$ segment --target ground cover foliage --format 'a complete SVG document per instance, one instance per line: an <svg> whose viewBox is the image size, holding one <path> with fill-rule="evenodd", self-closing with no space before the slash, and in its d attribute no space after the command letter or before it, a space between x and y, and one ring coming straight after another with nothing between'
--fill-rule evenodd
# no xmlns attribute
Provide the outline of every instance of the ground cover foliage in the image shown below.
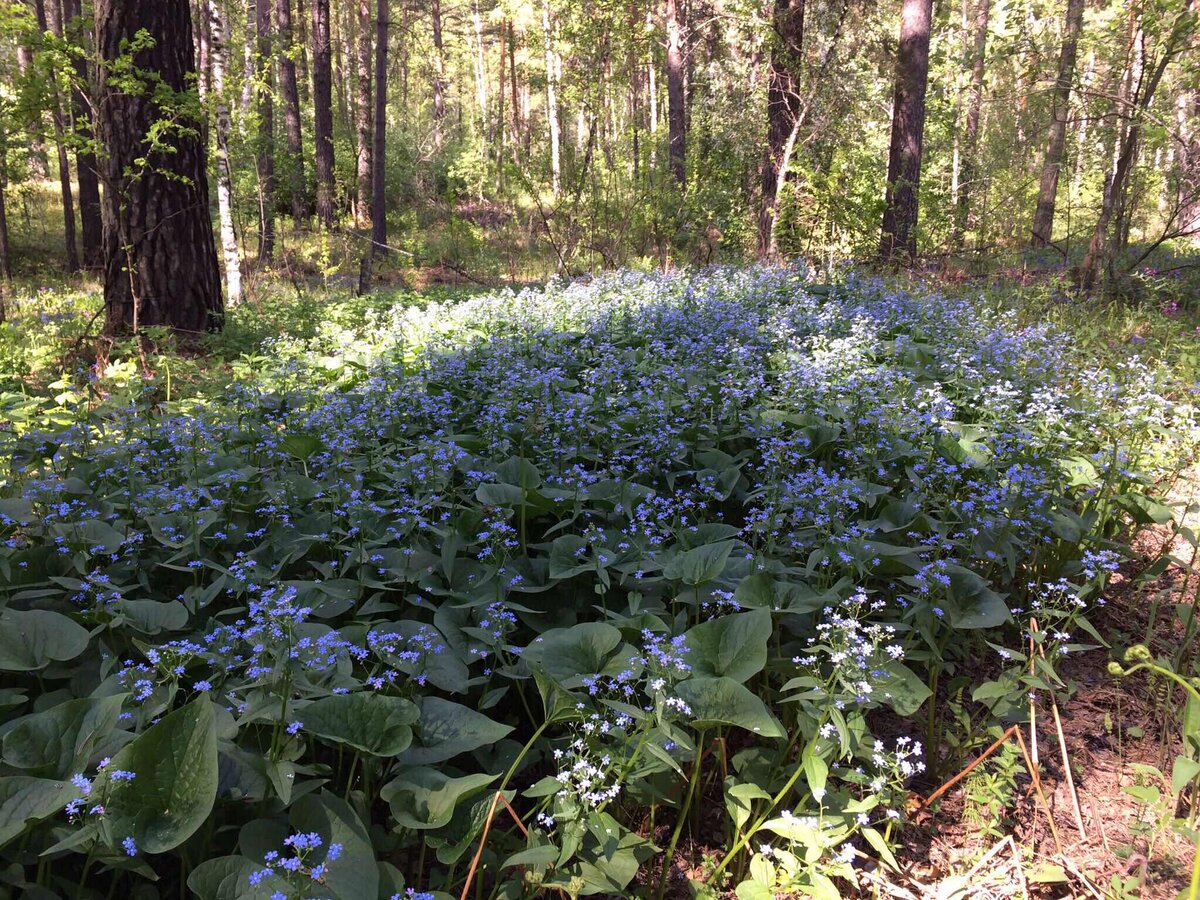
<svg viewBox="0 0 1200 900"><path fill-rule="evenodd" d="M698 836L718 848L703 887L751 900L781 892L836 898L867 858L887 865L913 779L943 768L948 697L970 705L983 725L1022 720L1032 694L1067 693L1055 660L1106 641L1088 620L1122 558L1128 527L1170 519L1153 486L1187 459L1195 429L1189 398L1166 370L1129 358L1094 371L1080 366L1068 335L980 299L953 298L855 276L815 286L800 269L756 268L669 275L622 274L441 304L373 309L353 341L341 333L272 344L252 380L237 380L217 399L164 405L158 390L93 407L68 390L0 433L12 469L0 484L0 700L7 718L0 730L0 884L29 896L195 896L207 899L458 895L472 870L478 896L661 894L679 841ZM471 867L498 791L523 819L526 835L501 811ZM1046 658L1028 666L1029 615Z"/></svg>

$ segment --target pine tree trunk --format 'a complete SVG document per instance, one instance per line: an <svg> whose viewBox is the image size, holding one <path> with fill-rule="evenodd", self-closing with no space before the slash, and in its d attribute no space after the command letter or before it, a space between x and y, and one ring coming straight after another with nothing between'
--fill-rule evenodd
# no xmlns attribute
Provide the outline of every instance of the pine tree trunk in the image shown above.
<svg viewBox="0 0 1200 900"><path fill-rule="evenodd" d="M372 194L372 49L371 43L372 19L371 0L358 0L357 83L357 100L355 109L357 146L357 192L355 210L357 227L366 227L370 225L370 206Z"/></svg>
<svg viewBox="0 0 1200 900"><path fill-rule="evenodd" d="M305 4L304 0L296 0L295 23L296 23L295 42L299 77L298 82L299 98L302 106L306 106L311 102L310 89L311 79L309 59L309 39Z"/></svg>
<svg viewBox="0 0 1200 900"><path fill-rule="evenodd" d="M93 147L94 127L91 104L85 90L90 84L90 70L85 56L77 56L74 61L76 83L72 91L75 123L75 132L78 143L76 151L78 194L80 213L83 263L89 270L99 270L103 264L101 203L97 156ZM91 23L84 20L81 0L65 0L67 34L75 44L90 51L91 37Z"/></svg>
<svg viewBox="0 0 1200 900"><path fill-rule="evenodd" d="M224 263L226 293L230 306L240 303L242 298L242 278L240 250L234 222L232 169L230 159L230 142L233 128L230 113L229 100L226 94L226 77L228 62L228 48L224 18L216 0L204 0L205 13L209 21L211 78L216 122L216 183L218 199L220 243Z"/></svg>
<svg viewBox="0 0 1200 900"><path fill-rule="evenodd" d="M759 220L759 256L765 259L774 254L774 237L779 192L785 177L785 150L795 139L790 140L800 112L799 78L801 73L805 0L775 0L771 52L767 91L767 149L761 172L762 193Z"/></svg>
<svg viewBox="0 0 1200 900"><path fill-rule="evenodd" d="M386 196L387 76L389 25L389 0L377 0L375 56L375 104L372 170L372 255L378 257L385 254L387 247Z"/></svg>
<svg viewBox="0 0 1200 900"><path fill-rule="evenodd" d="M972 73L968 95L964 147L961 165L958 193L955 206L952 235L952 243L959 247L967 230L973 223L972 194L978 174L978 153L979 133L986 60L986 52L991 0L977 0L972 53Z"/></svg>
<svg viewBox="0 0 1200 900"><path fill-rule="evenodd" d="M932 0L903 0L899 48L897 56L896 78L885 206L881 232L880 259L889 264L910 263L916 256L916 231L918 220L918 191L921 166L928 70Z"/></svg>
<svg viewBox="0 0 1200 900"><path fill-rule="evenodd" d="M159 120L188 113L158 106L151 91L123 93L121 83L109 83L110 65L102 65L98 74L98 133L105 151L102 162L105 189L103 197L106 325L107 334L131 333L150 326L167 326L188 337L223 326L223 302L209 204L205 147L198 135L198 123L184 118L197 132L177 131L159 135L170 147L158 150L149 146L146 138ZM139 51L133 61L136 68L154 74L168 90L181 93L192 90L195 70L190 9L187 0L95 0L97 52L103 63L113 64L142 30L154 39L153 45Z"/></svg>
<svg viewBox="0 0 1200 900"><path fill-rule="evenodd" d="M285 107L285 135L287 150L292 214L295 225L299 230L308 214L305 185L300 103L292 17L291 0L276 0L277 27L279 36L279 50L281 89Z"/></svg>
<svg viewBox="0 0 1200 900"><path fill-rule="evenodd" d="M542 0L542 11L543 40L545 47L546 89L546 110L549 133L551 168L551 183L552 193L557 196L560 190L561 178L561 166L560 151L561 137L557 90L557 83L553 34L550 15L549 0Z"/></svg>
<svg viewBox="0 0 1200 900"><path fill-rule="evenodd" d="M11 253L4 192L8 182L6 162L8 145L8 137L4 122L0 122L0 323L5 322L5 311L4 296L12 278Z"/></svg>
<svg viewBox="0 0 1200 900"><path fill-rule="evenodd" d="M317 217L324 229L332 229L334 225L335 164L333 134L331 39L330 28L330 0L313 0L313 91L317 196Z"/></svg>
<svg viewBox="0 0 1200 900"><path fill-rule="evenodd" d="M74 273L80 271L80 265L77 246L74 201L70 166L66 143L67 123L63 113L62 102L56 85L50 92L51 116L54 129L64 224L64 239L68 272ZM61 0L52 0L50 11L54 13L53 22L48 22L45 0L35 0L35 15L42 34L52 29L57 37L63 37Z"/></svg>
<svg viewBox="0 0 1200 900"><path fill-rule="evenodd" d="M668 85L668 139L670 168L675 179L680 186L684 186L686 181L686 121L683 46L682 42L683 26L679 4L680 0L666 0L666 25L667 35L666 54Z"/></svg>
<svg viewBox="0 0 1200 900"><path fill-rule="evenodd" d="M275 178L274 155L274 105L271 21L270 0L256 0L256 23L257 49L260 69L257 102L259 125L258 145L256 156L258 183L260 226L258 257L260 262L269 262L273 259L275 246Z"/></svg>
<svg viewBox="0 0 1200 900"><path fill-rule="evenodd" d="M1041 247L1051 243L1058 185L1065 154L1066 135L1070 110L1070 96L1075 73L1078 41L1081 30L1085 0L1068 0L1053 101L1053 114L1041 176L1038 200L1032 227L1031 246Z"/></svg>

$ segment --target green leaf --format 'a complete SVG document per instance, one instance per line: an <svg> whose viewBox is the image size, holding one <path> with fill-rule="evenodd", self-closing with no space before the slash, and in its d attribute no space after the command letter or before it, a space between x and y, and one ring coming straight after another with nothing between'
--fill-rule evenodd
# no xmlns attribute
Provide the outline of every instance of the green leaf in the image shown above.
<svg viewBox="0 0 1200 900"><path fill-rule="evenodd" d="M947 565L944 570L951 580L950 593L951 600L950 621L953 628L966 629L981 629L994 628L1009 621L1011 617L1010 612L1002 597L990 588L986 580L970 569L954 565Z"/></svg>
<svg viewBox="0 0 1200 900"><path fill-rule="evenodd" d="M131 835L142 851L151 854L169 851L192 835L208 817L215 801L218 779L217 747L212 702L203 697L175 711L149 728L116 754L104 773L123 770L135 773L133 781L113 781L109 775L100 793L108 795L106 827L114 844Z"/></svg>
<svg viewBox="0 0 1200 900"><path fill-rule="evenodd" d="M479 485L475 493L475 499L485 507L505 507L509 508L518 507L524 503L525 497L525 489L514 485L491 483Z"/></svg>
<svg viewBox="0 0 1200 900"><path fill-rule="evenodd" d="M114 608L121 613L133 629L144 634L152 635L164 631L176 631L185 628L189 619L187 608L178 601L134 600L122 598L114 604Z"/></svg>
<svg viewBox="0 0 1200 900"><path fill-rule="evenodd" d="M62 811L63 806L79 793L70 783L27 776L0 777L0 847L23 832L30 821L43 819Z"/></svg>
<svg viewBox="0 0 1200 900"><path fill-rule="evenodd" d="M615 626L596 622L588 622L561 629L552 629L544 633L524 650L523 656L528 665L545 673L565 687L578 686L580 677L603 672L613 651L621 644L621 633Z"/></svg>
<svg viewBox="0 0 1200 900"><path fill-rule="evenodd" d="M436 769L428 767L417 767L384 786L379 795L389 804L396 822L402 826L420 830L441 828L449 823L458 804L477 794L500 776L483 773L472 774L459 777L451 777Z"/></svg>
<svg viewBox="0 0 1200 900"><path fill-rule="evenodd" d="M250 883L250 876L264 867L260 864L237 854L206 860L194 868L187 879L187 886L197 900L268 900L279 887L272 878L265 879L255 886Z"/></svg>
<svg viewBox="0 0 1200 900"><path fill-rule="evenodd" d="M350 694L334 695L314 701L306 706L297 714L306 732L333 742L346 744L356 749L376 756L389 757L397 755L410 745L412 738L411 724L419 717L419 709L408 700L371 692L357 692Z"/></svg>
<svg viewBox="0 0 1200 900"><path fill-rule="evenodd" d="M765 737L784 737L784 732L780 724L768 710L762 700L733 679L725 677L715 678L702 677L685 680L676 686L676 693L691 707L693 716L691 724L697 728L706 728L719 725L732 725Z"/></svg>
<svg viewBox="0 0 1200 900"><path fill-rule="evenodd" d="M419 704L420 714L414 728L414 740L412 745L400 754L400 761L406 765L426 765L445 761L459 754L497 743L513 730L512 726L501 724L465 706L436 697L422 697Z"/></svg>
<svg viewBox="0 0 1200 900"><path fill-rule="evenodd" d="M523 866L538 869L543 869L549 867L558 859L559 849L551 844L541 844L513 854L504 861L501 868L509 868L517 866Z"/></svg>
<svg viewBox="0 0 1200 900"><path fill-rule="evenodd" d="M332 896L333 900L360 900L377 897L379 886L379 870L369 832L351 807L341 798L327 791L303 796L293 804L289 818L295 830L303 832L316 832L322 836L324 849L337 842L343 845L343 853L335 863L330 863L320 896Z"/></svg>
<svg viewBox="0 0 1200 900"><path fill-rule="evenodd" d="M740 900L774 900L776 895L772 890L752 878L744 881L737 885L735 892L736 897Z"/></svg>
<svg viewBox="0 0 1200 900"><path fill-rule="evenodd" d="M764 608L777 611L800 614L814 612L837 601L839 595L833 590L819 592L803 582L785 582L777 580L775 576L765 572L758 572L744 578L734 592L734 599L743 607L749 609Z"/></svg>
<svg viewBox="0 0 1200 900"><path fill-rule="evenodd" d="M873 828L863 828L862 835L876 852L881 860L894 871L899 871L899 866L892 850L879 832Z"/></svg>
<svg viewBox="0 0 1200 900"><path fill-rule="evenodd" d="M68 701L42 712L23 717L3 736L3 761L16 768L26 770L32 775L50 778L65 778L82 771L97 746L107 739L116 726L125 693L97 699L86 698Z"/></svg>
<svg viewBox="0 0 1200 900"><path fill-rule="evenodd" d="M324 445L321 440L311 435L300 433L290 433L280 443L280 448L289 455L300 460L306 460L324 449Z"/></svg>
<svg viewBox="0 0 1200 900"><path fill-rule="evenodd" d="M542 483L542 477L537 467L530 461L522 457L512 457L500 465L497 469L497 474L503 482L528 490L534 490Z"/></svg>
<svg viewBox="0 0 1200 900"><path fill-rule="evenodd" d="M771 613L765 608L749 612L725 616L702 623L689 630L686 635L686 643L689 650L687 660L695 677L727 677L744 683L763 669L766 663L768 642L772 633Z"/></svg>
<svg viewBox="0 0 1200 900"><path fill-rule="evenodd" d="M718 543L709 544L676 554L666 565L663 570L664 577L693 586L710 582L722 574L736 542L732 541L723 541Z"/></svg>
<svg viewBox="0 0 1200 900"><path fill-rule="evenodd" d="M890 677L884 682L881 694L883 701L900 716L912 716L933 693L922 679L906 666L899 662L893 661L881 667L888 672Z"/></svg>
<svg viewBox="0 0 1200 900"><path fill-rule="evenodd" d="M46 610L21 611L7 607L0 614L0 670L25 672L43 668L53 661L71 660L83 653L89 643L89 632L69 618L59 613Z"/></svg>
<svg viewBox="0 0 1200 900"><path fill-rule="evenodd" d="M1172 771L1172 789L1177 794L1182 793L1189 783L1200 775L1200 761L1183 756L1177 756L1174 761Z"/></svg>

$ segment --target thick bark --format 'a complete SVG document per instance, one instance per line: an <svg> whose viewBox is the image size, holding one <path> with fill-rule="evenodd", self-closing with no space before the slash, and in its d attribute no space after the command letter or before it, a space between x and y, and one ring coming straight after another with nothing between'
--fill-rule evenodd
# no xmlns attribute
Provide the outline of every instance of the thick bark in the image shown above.
<svg viewBox="0 0 1200 900"><path fill-rule="evenodd" d="M557 94L557 77L553 34L550 15L549 0L542 0L542 19L546 77L546 110L548 123L551 160L551 186L553 194L559 194L561 180L561 164L560 153L561 135Z"/></svg>
<svg viewBox="0 0 1200 900"><path fill-rule="evenodd" d="M805 0L775 0L772 41L767 93L767 150L762 166L762 194L759 221L759 256L765 258L774 253L773 238L779 191L786 174L784 170L785 154L800 112L799 80L801 73Z"/></svg>
<svg viewBox="0 0 1200 900"><path fill-rule="evenodd" d="M306 105L311 101L310 92L311 77L310 75L308 22L304 0L296 0L295 24L296 22L295 39L296 53L299 70L298 86L301 105Z"/></svg>
<svg viewBox="0 0 1200 900"><path fill-rule="evenodd" d="M186 118L187 103L167 110L154 101L162 91L123 93L120 84L108 83L109 65L102 65L98 74L98 133L105 151L102 163L105 188L103 197L106 325L108 334L128 333L149 326L167 326L187 336L222 327L223 303L209 204L205 147L195 131L199 123ZM187 0L97 0L95 8L98 57L110 65L124 54L126 46L144 29L154 40L153 45L136 53L133 63L138 69L153 73L163 86L181 95L193 89L195 71L190 10ZM167 146L152 146L147 138L158 121L184 116L183 129L159 134L157 139Z"/></svg>
<svg viewBox="0 0 1200 900"><path fill-rule="evenodd" d="M431 23L434 52L433 65L433 108L434 134L436 146L440 148L444 141L444 128L443 121L446 114L445 99L446 81L441 8L440 0L431 0Z"/></svg>
<svg viewBox="0 0 1200 900"><path fill-rule="evenodd" d="M1031 247L1045 246L1051 241L1059 180L1064 158L1072 83L1074 79L1079 35L1081 31L1085 0L1068 0L1053 101L1053 113L1041 175L1038 200L1032 227Z"/></svg>
<svg viewBox="0 0 1200 900"><path fill-rule="evenodd" d="M209 23L210 45L209 57L216 123L216 182L218 198L220 241L225 270L226 292L230 305L235 305L242 300L242 280L240 251L234 221L232 185L233 181L229 150L232 131L229 103L226 93L226 75L228 63L226 31L223 16L216 0L204 0L205 13Z"/></svg>
<svg viewBox="0 0 1200 900"><path fill-rule="evenodd" d="M371 218L372 222L372 255L379 256L386 252L387 236L386 209L386 123L389 10L388 0L377 0L375 56L375 113L374 117Z"/></svg>
<svg viewBox="0 0 1200 900"><path fill-rule="evenodd" d="M911 261L916 255L916 230L918 219L918 190L921 166L928 70L932 0L903 0L899 48L897 56L896 78L885 206L879 255L884 262L892 264Z"/></svg>
<svg viewBox="0 0 1200 900"><path fill-rule="evenodd" d="M675 179L681 187L686 183L686 121L684 71L685 67L682 38L684 25L679 0L666 0L666 29L667 33L666 54L668 89L668 139L670 168Z"/></svg>
<svg viewBox="0 0 1200 900"><path fill-rule="evenodd" d="M372 66L371 40L372 22L371 0L358 0L358 36L356 57L358 84L355 113L355 121L357 144L357 191L355 209L356 224L361 228L370 225L370 207L372 192Z"/></svg>
<svg viewBox="0 0 1200 900"><path fill-rule="evenodd" d="M280 81L285 110L285 135L287 150L292 215L297 228L301 227L308 214L305 184L300 105L291 4L291 0L276 0L277 27L279 38Z"/></svg>
<svg viewBox="0 0 1200 900"><path fill-rule="evenodd" d="M971 219L974 212L971 202L973 190L978 173L978 142L986 61L986 50L991 0L977 0L972 53L972 72L967 103L964 153L962 157L960 178L954 213L953 230L953 244L960 244L967 229L972 224Z"/></svg>
<svg viewBox="0 0 1200 900"><path fill-rule="evenodd" d="M73 273L81 270L77 246L75 214L70 165L66 142L66 122L58 90L55 85L50 94L51 114L54 130L64 222L64 241L68 271ZM43 34L50 30L52 24L55 35L62 37L62 13L61 0L52 0L50 11L54 13L54 20L51 24L47 19L47 10L44 0L35 0L34 8L38 26Z"/></svg>
<svg viewBox="0 0 1200 900"><path fill-rule="evenodd" d="M260 223L258 254L260 262L270 262L274 255L275 243L275 178L274 155L274 105L270 0L256 0L256 39L259 64L258 91L257 102L259 125L258 145L256 154Z"/></svg>
<svg viewBox="0 0 1200 900"><path fill-rule="evenodd" d="M11 255L4 190L7 185L6 155L8 144L8 137L3 122L0 122L0 324L5 320L5 311L4 296L6 289L12 278Z"/></svg>
<svg viewBox="0 0 1200 900"><path fill-rule="evenodd" d="M313 0L313 90L317 200L317 216L322 226L330 230L334 224L335 165L333 134L331 46L330 39L330 0Z"/></svg>

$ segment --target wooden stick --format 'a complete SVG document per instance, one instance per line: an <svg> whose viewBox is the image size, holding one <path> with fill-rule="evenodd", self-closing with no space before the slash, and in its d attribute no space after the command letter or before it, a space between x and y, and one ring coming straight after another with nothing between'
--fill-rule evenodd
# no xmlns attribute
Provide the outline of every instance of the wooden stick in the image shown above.
<svg viewBox="0 0 1200 900"><path fill-rule="evenodd" d="M1036 723L1036 692L1031 689L1030 696L1030 753L1032 761L1032 765L1036 768L1040 763L1038 747L1038 739ZM1031 677L1035 676L1035 655L1036 651L1034 634L1037 630L1037 619L1031 617L1030 622L1029 647L1029 668Z"/></svg>
<svg viewBox="0 0 1200 900"><path fill-rule="evenodd" d="M1019 727L1013 724L1001 736L978 757L971 762L960 772L923 800L916 811L927 808L953 786L963 779L977 766L991 755L1006 741L1015 733L1019 732Z"/></svg>
<svg viewBox="0 0 1200 900"><path fill-rule="evenodd" d="M1062 726L1060 712L1054 692L1050 690L1052 712L1069 795L1071 799L1076 824L1082 839L1086 841L1088 837L1082 817L1080 803L1074 780L1064 733ZM1031 617L1031 650L1033 646L1032 632L1037 629L1037 620ZM1039 645L1037 650L1038 655L1045 661L1044 648ZM1036 743L1033 747L1034 764L1037 764L1036 749ZM1031 729L1033 736L1031 740L1036 741L1036 731ZM1031 653L1031 674L1033 665L1033 658ZM1033 705L1031 701L1031 715Z"/></svg>
<svg viewBox="0 0 1200 900"><path fill-rule="evenodd" d="M1040 777L1031 760L1030 755L1021 731L1017 729L1015 733L1023 755L1031 770L1033 783L1037 797L1040 800L1048 822L1057 851L1062 854L1063 850L1060 838L1054 821L1052 812L1047 801L1041 785Z"/></svg>
<svg viewBox="0 0 1200 900"><path fill-rule="evenodd" d="M480 839L480 843L467 874L460 900L467 900L483 852L487 842L487 838L499 803L502 802L523 835L528 836L528 831L502 791L497 791L492 800Z"/></svg>

